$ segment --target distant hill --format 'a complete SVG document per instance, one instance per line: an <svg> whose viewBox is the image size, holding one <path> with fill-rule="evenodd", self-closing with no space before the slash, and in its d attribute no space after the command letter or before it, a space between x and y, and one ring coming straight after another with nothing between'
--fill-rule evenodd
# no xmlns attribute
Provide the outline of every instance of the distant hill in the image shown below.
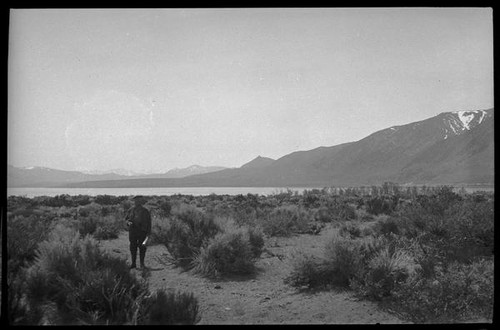
<svg viewBox="0 0 500 330"><path fill-rule="evenodd" d="M116 180L122 180L130 177L113 173L99 174L86 174L81 172L60 170L43 167L20 168L8 165L7 170L7 187L55 187L60 186L65 183L85 181Z"/></svg>
<svg viewBox="0 0 500 330"><path fill-rule="evenodd" d="M355 186L378 184L388 181L404 184L494 184L494 109L484 110L445 112L434 117L404 125L390 127L376 132L358 141L329 147L320 147L312 150L295 152L274 160L262 157L257 158L239 168L226 169L215 172L174 179L146 179L114 180L74 183L64 186L71 187L151 187L214 186L293 187Z"/></svg>
<svg viewBox="0 0 500 330"><path fill-rule="evenodd" d="M197 165L193 165L186 168L175 168L170 170L165 173L161 174L154 174L142 175L139 177L148 178L179 178L186 177L192 175L202 174L216 172L222 170L227 169L227 167L215 166L210 166L206 167Z"/></svg>
<svg viewBox="0 0 500 330"><path fill-rule="evenodd" d="M267 166L273 163L274 161L273 159L259 156L257 157L251 161L241 166L241 168L262 168Z"/></svg>
<svg viewBox="0 0 500 330"><path fill-rule="evenodd" d="M191 175L215 172L227 168L215 166L206 167L195 165L185 168L175 168L164 173L152 174L133 174L134 172L128 171L121 169L116 170L120 174L109 171L100 173L98 172L89 172L85 173L77 171L69 171L53 169L45 167L40 167L20 168L8 165L8 172L7 183L8 187L59 187L68 183L87 181L124 180L147 178L179 178Z"/></svg>

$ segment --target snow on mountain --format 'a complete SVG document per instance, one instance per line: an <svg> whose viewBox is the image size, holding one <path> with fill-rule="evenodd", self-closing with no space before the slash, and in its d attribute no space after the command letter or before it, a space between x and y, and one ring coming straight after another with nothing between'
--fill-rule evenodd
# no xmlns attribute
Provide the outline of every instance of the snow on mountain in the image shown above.
<svg viewBox="0 0 500 330"><path fill-rule="evenodd" d="M53 169L45 167L39 166L30 166L26 167L20 167L21 169L30 170L45 170L49 171L53 170Z"/></svg>
<svg viewBox="0 0 500 330"><path fill-rule="evenodd" d="M123 176L139 176L151 174L156 172L148 171L143 171L141 172L130 170L120 168L116 169L104 170L90 170L79 168L77 168L77 172L78 171L85 174L93 175L114 174L115 174Z"/></svg>
<svg viewBox="0 0 500 330"><path fill-rule="evenodd" d="M458 116L463 125L463 128L468 130L470 129L469 125L472 119L474 119L474 113L461 111L462 112L458 112Z"/></svg>
<svg viewBox="0 0 500 330"><path fill-rule="evenodd" d="M485 110L461 110L463 111L448 112L442 113L444 126L443 128L444 132L444 139L446 139L451 135L459 135L466 131L469 131L473 128L482 123L486 117L491 116L491 111Z"/></svg>

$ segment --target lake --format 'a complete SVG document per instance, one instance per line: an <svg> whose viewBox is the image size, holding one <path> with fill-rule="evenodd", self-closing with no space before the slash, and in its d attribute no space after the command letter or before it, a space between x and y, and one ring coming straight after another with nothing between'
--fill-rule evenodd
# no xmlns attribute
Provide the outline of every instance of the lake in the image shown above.
<svg viewBox="0 0 500 330"><path fill-rule="evenodd" d="M91 196L102 195L125 196L130 195L158 196L165 195L172 195L179 194L196 196L213 194L224 195L252 194L265 195L269 195L285 191L289 189L300 193L306 189L310 190L315 188L273 187L155 187L151 188L7 188L7 196L24 196L30 198L38 196L53 196L65 194L74 196L79 195L87 195Z"/></svg>
<svg viewBox="0 0 500 330"><path fill-rule="evenodd" d="M287 189L301 193L305 190L322 189L320 188L274 187L155 187L151 188L7 188L7 196L24 196L30 198L38 196L48 196L52 197L58 195L66 194L74 196L79 195L87 195L91 196L104 195L122 196L137 195L151 196L158 195L156 196L166 195L168 196L178 194L198 196L214 194L223 195L253 194L264 195L270 195L286 191ZM466 192L471 193L477 191L481 191L494 192L494 187L466 187ZM461 188L456 188L457 191Z"/></svg>

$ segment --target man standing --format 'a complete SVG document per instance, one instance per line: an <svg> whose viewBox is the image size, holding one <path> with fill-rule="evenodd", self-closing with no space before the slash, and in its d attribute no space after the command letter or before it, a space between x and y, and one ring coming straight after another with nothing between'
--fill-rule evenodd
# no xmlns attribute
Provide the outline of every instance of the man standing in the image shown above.
<svg viewBox="0 0 500 330"><path fill-rule="evenodd" d="M136 268L137 249L139 249L140 257L140 265L142 269L146 268L144 262L145 257L147 240L151 232L151 217L150 212L142 206L146 201L143 196L135 196L134 199L135 206L128 211L125 219L128 227L129 233L130 249L132 262L130 267L131 269Z"/></svg>

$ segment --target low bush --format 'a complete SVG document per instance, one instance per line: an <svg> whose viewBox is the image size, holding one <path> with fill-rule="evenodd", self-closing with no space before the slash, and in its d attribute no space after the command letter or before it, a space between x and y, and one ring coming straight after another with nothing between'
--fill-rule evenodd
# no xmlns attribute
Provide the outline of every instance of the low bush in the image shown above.
<svg viewBox="0 0 500 330"><path fill-rule="evenodd" d="M132 321L134 316L141 312L136 300L147 294L147 286L130 273L128 266L124 260L111 257L99 249L96 241L89 236L81 239L79 233L72 229L61 226L57 226L47 241L40 243L35 262L27 269L26 286L26 301L29 314L40 316L36 323L53 324L124 324ZM47 306L51 306L52 313L48 314L41 309Z"/></svg>
<svg viewBox="0 0 500 330"><path fill-rule="evenodd" d="M323 259L315 257L311 255L297 254L292 259L292 272L284 279L284 283L297 288L316 289L328 286L336 275L335 272L330 263Z"/></svg>
<svg viewBox="0 0 500 330"><path fill-rule="evenodd" d="M492 254L494 246L494 201L483 201L479 202L467 201L462 203L457 207L451 209L447 216L448 220L446 224L450 233L452 239L456 246L454 254L457 256L466 251L460 250L460 246L466 246L468 249L472 248L477 250L476 254L470 256L488 256Z"/></svg>
<svg viewBox="0 0 500 330"><path fill-rule="evenodd" d="M22 271L9 290L9 317L12 324L51 325L102 325L125 324L192 324L199 321L197 299L191 294L158 292L151 296L145 281L138 278L131 272L125 260L113 257L102 251L96 241L90 235L80 239L80 234L74 229L58 225L49 236L48 240L39 244L34 262Z"/></svg>
<svg viewBox="0 0 500 330"><path fill-rule="evenodd" d="M91 202L90 196L86 195L77 195L79 196L74 196L73 199L74 204L77 205L82 206L90 204Z"/></svg>
<svg viewBox="0 0 500 330"><path fill-rule="evenodd" d="M373 229L376 235L382 235L399 234L400 232L400 223L398 219L397 218L389 217L390 218L382 219L378 220L373 227Z"/></svg>
<svg viewBox="0 0 500 330"><path fill-rule="evenodd" d="M412 321L417 323L432 322L430 323L459 322L474 319L492 319L493 313L494 292L493 288L494 278L494 262L490 259L481 259L470 264L452 263L447 267L436 272L434 278L417 277L400 285L394 293L393 307L406 315Z"/></svg>
<svg viewBox="0 0 500 330"><path fill-rule="evenodd" d="M354 224L351 222L347 222L343 224L342 224L340 228L339 229L339 234L344 237L353 238L357 238L361 237L362 232L360 227L358 225Z"/></svg>
<svg viewBox="0 0 500 330"><path fill-rule="evenodd" d="M46 197L40 200L40 205L42 205L52 207L60 207L64 206L71 207L78 205L73 201L73 199L70 195L66 194L61 194L63 195L57 195L53 197Z"/></svg>
<svg viewBox="0 0 500 330"><path fill-rule="evenodd" d="M393 196L376 196L366 201L366 210L369 214L376 215L383 214L390 215L396 209L397 203L397 197Z"/></svg>
<svg viewBox="0 0 500 330"><path fill-rule="evenodd" d="M244 207L233 208L230 212L225 212L226 215L232 215L238 225L244 226L248 226L252 227L257 225L257 219L266 216L263 214L270 213L259 208L255 208L248 206ZM224 214L224 210L219 207L219 214L222 215Z"/></svg>
<svg viewBox="0 0 500 330"><path fill-rule="evenodd" d="M93 235L96 239L101 240L106 240L118 238L120 233L124 229L124 225L123 220L113 214L103 217L99 218L98 226Z"/></svg>
<svg viewBox="0 0 500 330"><path fill-rule="evenodd" d="M92 235L99 240L105 240L118 238L120 232L124 230L124 225L123 221L120 217L115 214L104 216L94 214L90 214L86 217L79 217L78 220L71 221L70 226L78 230L81 236Z"/></svg>
<svg viewBox="0 0 500 330"><path fill-rule="evenodd" d="M145 318L145 323L149 325L167 325L190 324L197 324L200 320L198 300L194 296L192 293L174 292L167 292L161 288L147 300L148 310L147 316Z"/></svg>
<svg viewBox="0 0 500 330"><path fill-rule="evenodd" d="M325 258L335 275L331 277L331 282L337 286L348 287L353 278L360 275L364 272L363 267L363 256L361 253L359 240L353 240L349 238L345 238L339 235L334 235L328 242L325 248Z"/></svg>
<svg viewBox="0 0 500 330"><path fill-rule="evenodd" d="M201 248L200 252L193 261L193 270L197 273L210 277L219 277L228 274L247 274L252 272L254 268L254 258L251 246L248 237L242 230L220 233L210 240L207 246Z"/></svg>
<svg viewBox="0 0 500 330"><path fill-rule="evenodd" d="M352 220L356 219L356 211L354 207L350 205L347 201L343 200L334 199L330 199L322 206L318 208L315 215L315 219L321 222L336 222Z"/></svg>
<svg viewBox="0 0 500 330"><path fill-rule="evenodd" d="M192 268L191 263L202 247L206 245L210 238L214 237L221 230L212 217L192 206L183 206L174 213L167 223L160 226L156 226L155 230L160 230L156 238L163 241L160 242L165 245L169 252L173 263L184 268Z"/></svg>
<svg viewBox="0 0 500 330"><path fill-rule="evenodd" d="M172 210L172 206L170 202L167 200L162 200L160 204L159 205L160 214L162 217L166 217L170 216Z"/></svg>
<svg viewBox="0 0 500 330"><path fill-rule="evenodd" d="M281 206L274 209L263 218L258 219L258 223L262 228L265 234L272 236L289 236L295 233L301 233L307 231L312 218L311 214L307 211L295 205L290 205L288 206Z"/></svg>
<svg viewBox="0 0 500 330"><path fill-rule="evenodd" d="M84 217L80 217L76 223L76 225L77 229L81 236L82 237L86 236L87 235L93 235L97 229L98 225L98 218L95 216L90 215L92 216Z"/></svg>
<svg viewBox="0 0 500 330"><path fill-rule="evenodd" d="M395 288L405 282L410 275L416 275L417 265L409 253L403 250L399 249L392 253L389 251L389 247L385 247L374 255L369 261L365 275L361 278L358 276L351 286L364 295L370 298L378 300L390 296Z"/></svg>
<svg viewBox="0 0 500 330"><path fill-rule="evenodd" d="M154 245L159 244L165 244L168 240L168 233L170 225L169 224L170 219L159 216L152 215L152 225L151 234L149 238L148 244Z"/></svg>
<svg viewBox="0 0 500 330"><path fill-rule="evenodd" d="M13 275L16 274L21 267L34 260L38 244L47 239L48 235L54 226L53 218L49 217L32 215L28 217L19 216L9 217L7 223L7 241L8 261L9 273Z"/></svg>
<svg viewBox="0 0 500 330"><path fill-rule="evenodd" d="M235 221L231 218L216 218L216 222L221 232L214 237L210 239L206 246L203 246L192 263L193 269L195 272L208 277L219 277L230 274L241 274L245 275L253 272L255 262L260 256L262 252L264 244L263 232L258 228L254 228L237 225Z"/></svg>
<svg viewBox="0 0 500 330"><path fill-rule="evenodd" d="M246 231L247 229L248 240L250 244L251 249L253 258L259 258L262 254L265 242L264 237L263 231L259 228L253 227L247 227Z"/></svg>
<svg viewBox="0 0 500 330"><path fill-rule="evenodd" d="M321 206L323 207L318 208L315 213L314 215L314 219L319 222L324 223L332 222L334 216L330 210L325 206Z"/></svg>
<svg viewBox="0 0 500 330"><path fill-rule="evenodd" d="M36 207L38 203L35 199L29 198L25 196L8 196L7 201L7 207L10 212L10 210L25 209L32 209Z"/></svg>
<svg viewBox="0 0 500 330"><path fill-rule="evenodd" d="M297 287L305 286L311 288L331 285L339 287L348 288L354 283L362 282L369 270L368 263L387 243L384 238L376 238L369 236L363 238L353 239L344 237L335 233L326 245L323 258L314 258L310 256L299 255L293 259L293 269L290 275L285 279L285 283Z"/></svg>
<svg viewBox="0 0 500 330"><path fill-rule="evenodd" d="M101 195L98 195L94 197L94 202L101 205L118 205L122 202L128 198L129 197L123 196Z"/></svg>
<svg viewBox="0 0 500 330"><path fill-rule="evenodd" d="M363 208L358 208L356 212L357 212L357 219L364 222L369 222L373 221L375 217L374 215L369 213ZM363 199L360 199L360 201L363 201Z"/></svg>

